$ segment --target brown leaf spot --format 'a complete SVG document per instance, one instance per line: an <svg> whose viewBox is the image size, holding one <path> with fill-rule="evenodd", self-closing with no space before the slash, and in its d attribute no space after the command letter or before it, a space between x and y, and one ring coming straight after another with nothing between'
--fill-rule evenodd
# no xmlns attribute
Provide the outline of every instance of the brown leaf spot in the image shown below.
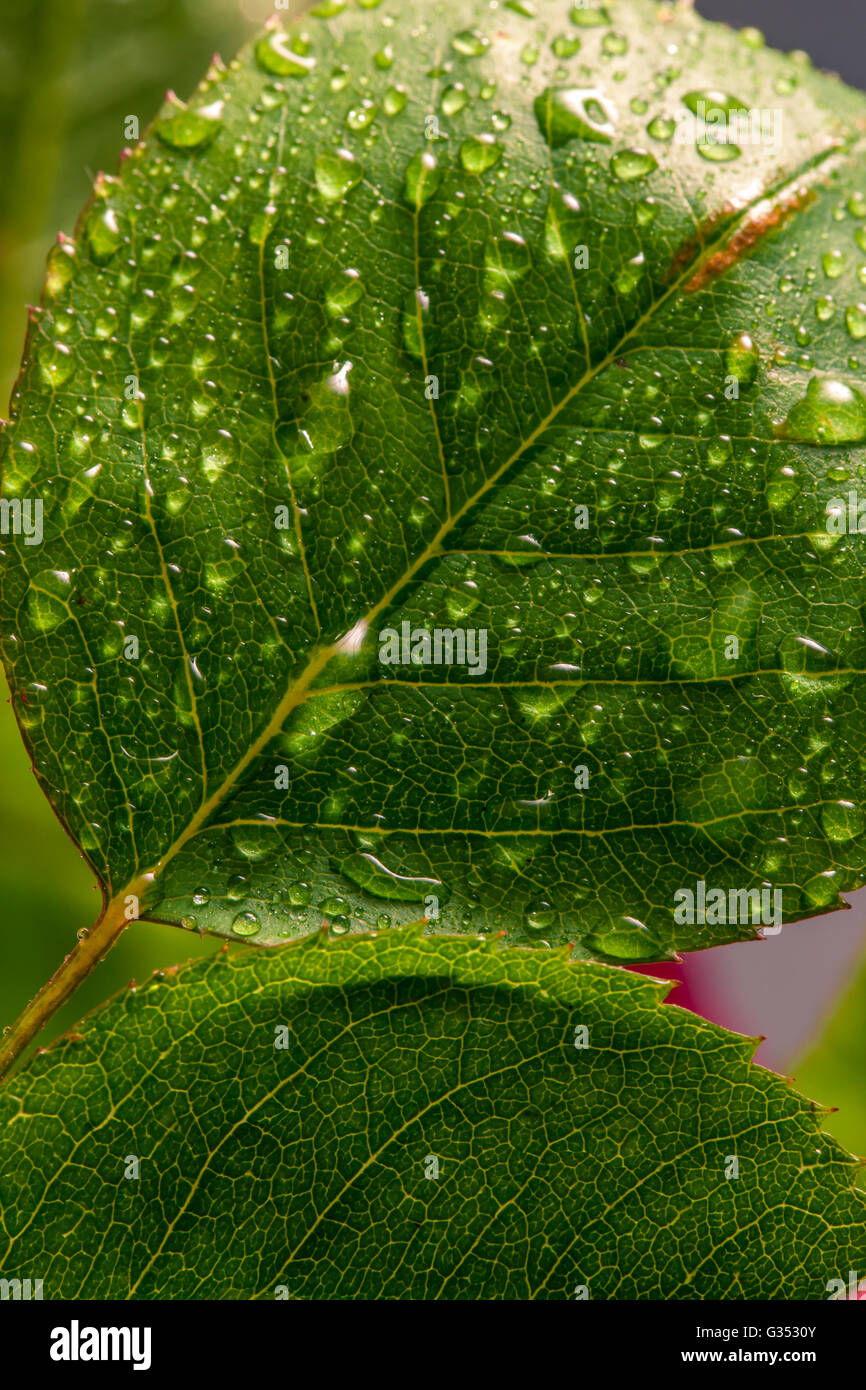
<svg viewBox="0 0 866 1390"><path fill-rule="evenodd" d="M814 190L798 190L786 199L767 208L737 228L727 243L711 255L697 270L684 287L688 294L704 288L707 284L732 268L746 256L771 232L782 226L792 214L803 209L815 200Z"/></svg>

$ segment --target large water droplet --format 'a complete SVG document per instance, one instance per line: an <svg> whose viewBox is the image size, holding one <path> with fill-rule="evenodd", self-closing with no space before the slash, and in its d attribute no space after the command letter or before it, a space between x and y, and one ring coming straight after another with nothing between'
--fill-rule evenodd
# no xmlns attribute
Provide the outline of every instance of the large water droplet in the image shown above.
<svg viewBox="0 0 866 1390"><path fill-rule="evenodd" d="M732 142L707 137L701 139L696 142L697 153L704 159L714 163L730 162L740 157L742 152L740 147Z"/></svg>
<svg viewBox="0 0 866 1390"><path fill-rule="evenodd" d="M364 289L356 271L352 270L336 277L328 284L325 293L325 300L327 311L331 317L343 317L352 306L364 295Z"/></svg>
<svg viewBox="0 0 866 1390"><path fill-rule="evenodd" d="M245 938L255 936L260 930L260 923L256 915L250 911L243 911L236 916L231 925L232 932L236 935Z"/></svg>
<svg viewBox="0 0 866 1390"><path fill-rule="evenodd" d="M555 925L557 918L557 913L555 909L547 900L538 899L526 907L523 926L527 932L534 935L548 930Z"/></svg>
<svg viewBox="0 0 866 1390"><path fill-rule="evenodd" d="M462 84L457 84L446 87L442 95L441 108L445 115L451 117L459 113L466 105L468 101L468 93Z"/></svg>
<svg viewBox="0 0 866 1390"><path fill-rule="evenodd" d="M490 45L490 40L477 29L459 31L451 40L451 46L454 51L463 56L470 57L477 57L482 55Z"/></svg>
<svg viewBox="0 0 866 1390"><path fill-rule="evenodd" d="M643 178L658 168L658 163L654 156L649 152L637 149L631 149L618 152L612 157L610 167L615 177L622 181L632 181Z"/></svg>
<svg viewBox="0 0 866 1390"><path fill-rule="evenodd" d="M570 20L576 27L600 27L611 23L610 15L605 7L592 4L588 5L582 0L582 3L574 3L570 13Z"/></svg>
<svg viewBox="0 0 866 1390"><path fill-rule="evenodd" d="M179 105L174 115L162 117L157 123L155 129L158 136L165 144L176 150L192 152L205 148L215 139L221 128L224 102L218 101L208 106L194 111Z"/></svg>
<svg viewBox="0 0 866 1390"><path fill-rule="evenodd" d="M107 263L123 243L124 238L120 220L114 208L98 201L88 216L85 225L85 236L92 259L99 265Z"/></svg>
<svg viewBox="0 0 866 1390"><path fill-rule="evenodd" d="M842 800L824 805L821 814L822 827L828 839L836 843L844 843L862 834L866 823L866 817L861 809L852 802Z"/></svg>
<svg viewBox="0 0 866 1390"><path fill-rule="evenodd" d="M550 146L555 149L576 138L599 143L610 143L615 133L616 109L598 88L547 88L534 100L533 109L541 133Z"/></svg>
<svg viewBox="0 0 866 1390"><path fill-rule="evenodd" d="M404 193L405 200L413 207L420 208L433 196L441 180L441 176L435 157L428 149L411 158L406 170Z"/></svg>
<svg viewBox="0 0 866 1390"><path fill-rule="evenodd" d="M317 189L326 202L335 202L343 199L363 179L363 168L348 150L341 148L334 151L321 151L315 161L314 173Z"/></svg>
<svg viewBox="0 0 866 1390"><path fill-rule="evenodd" d="M503 152L502 147L495 142L489 135L467 140L460 146L460 157L463 168L470 174L479 175L493 167L501 159Z"/></svg>
<svg viewBox="0 0 866 1390"><path fill-rule="evenodd" d="M434 878L400 875L390 869L371 853L355 852L340 863L340 872L352 882L375 897L392 901L421 902L429 895L435 895L441 903L445 896L442 883Z"/></svg>
<svg viewBox="0 0 866 1390"><path fill-rule="evenodd" d="M582 944L600 957L614 961L631 960L663 960L671 957L671 952L662 947L645 925L636 918L624 916L616 921L611 929L594 932L583 938Z"/></svg>
<svg viewBox="0 0 866 1390"><path fill-rule="evenodd" d="M307 75L315 65L315 59L307 53L295 51L287 35L279 30L274 30L256 44L255 54L258 64L267 72L274 75L300 78ZM304 48L303 41L294 40L298 48Z"/></svg>
<svg viewBox="0 0 866 1390"><path fill-rule="evenodd" d="M737 97L717 89L706 88L691 91L684 94L682 98L683 104L694 114L705 119L709 117L711 121L716 113L723 112L726 118L734 113L741 112L748 113L749 107Z"/></svg>
<svg viewBox="0 0 866 1390"><path fill-rule="evenodd" d="M672 117L656 116L648 123L647 132L652 138L666 142L672 139L676 129L676 122Z"/></svg>
<svg viewBox="0 0 866 1390"><path fill-rule="evenodd" d="M759 365L759 352L751 336L746 332L739 332L730 343L725 353L725 370L727 375L735 378L739 385L746 387L751 386L756 379Z"/></svg>
<svg viewBox="0 0 866 1390"><path fill-rule="evenodd" d="M785 423L785 432L788 438L808 444L825 445L858 444L866 442L866 398L859 391L838 380L813 378L809 383L805 397L792 408Z"/></svg>

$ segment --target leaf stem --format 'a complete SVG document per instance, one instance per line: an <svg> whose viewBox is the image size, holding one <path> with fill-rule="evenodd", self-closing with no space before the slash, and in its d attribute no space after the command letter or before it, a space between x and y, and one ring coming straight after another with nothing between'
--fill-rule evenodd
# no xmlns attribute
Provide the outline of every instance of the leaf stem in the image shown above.
<svg viewBox="0 0 866 1390"><path fill-rule="evenodd" d="M74 993L131 923L126 914L128 889L111 901L95 925L77 941L76 945L2 1038L0 1049L0 1082L4 1079L21 1055L52 1016Z"/></svg>

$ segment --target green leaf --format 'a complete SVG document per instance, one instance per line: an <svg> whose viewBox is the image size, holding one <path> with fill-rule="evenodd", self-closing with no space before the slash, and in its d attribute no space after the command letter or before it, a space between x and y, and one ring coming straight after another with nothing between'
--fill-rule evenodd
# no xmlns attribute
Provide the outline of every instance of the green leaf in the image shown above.
<svg viewBox="0 0 866 1390"><path fill-rule="evenodd" d="M330 943L322 937L277 951L222 955L155 978L146 987L110 1003L9 1082L0 1099L0 1194L4 1215L0 1262L5 1277L43 1277L46 1298L541 1299L604 1298L826 1298L828 1283L862 1264L866 1199L852 1186L855 1161L820 1131L820 1112L779 1078L749 1062L754 1043L661 1002L669 985L590 961L570 965L563 950L503 951L488 941L426 940L411 929Z"/></svg>
<svg viewBox="0 0 866 1390"><path fill-rule="evenodd" d="M3 570L3 649L38 777L103 882L111 908L270 944L329 923L338 932L428 917L431 931L503 929L509 940L573 940L581 953L628 960L755 935L756 920L675 922L675 895L682 887L782 893L786 921L840 905L839 892L862 883L864 863L863 672L866 666L864 539L828 529L861 466L866 417L862 360L866 198L861 187L863 99L796 59L758 50L729 31L634 0L590 12L552 4L544 25L512 8L496 16L478 3L430 6L426 21L362 6L266 33L225 70L215 66L186 109L173 99L114 179L100 178L73 245L54 251L5 442L5 497L44 501L44 541L15 536ZM407 660L400 635L440 631L476 646L443 641Z"/></svg>

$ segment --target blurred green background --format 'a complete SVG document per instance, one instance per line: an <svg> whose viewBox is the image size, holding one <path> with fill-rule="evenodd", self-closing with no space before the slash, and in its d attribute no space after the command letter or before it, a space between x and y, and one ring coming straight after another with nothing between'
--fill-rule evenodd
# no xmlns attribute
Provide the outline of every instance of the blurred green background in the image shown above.
<svg viewBox="0 0 866 1390"><path fill-rule="evenodd" d="M40 0L24 0L6 8L0 40L0 147L4 156L4 177L0 184L0 395L5 406L17 371L26 328L26 305L39 302L46 254L59 229L71 234L98 170L116 171L126 116L136 115L143 130L153 117L170 87L186 98L218 51L228 59L273 7L265 0ZM101 903L91 873L64 832L34 780L3 681L0 710L0 901L5 929L0 957L0 1026L13 1020L74 944L76 931L93 923ZM841 1108L826 1126L856 1152L866 1153L866 976L864 972L812 1042L807 1056L792 1064L799 1090ZM149 924L134 924L83 988L41 1035L43 1045L133 978L217 948L217 943ZM307 8L303 0L289 0L289 13ZM755 0L753 23L760 23L761 0Z"/></svg>

